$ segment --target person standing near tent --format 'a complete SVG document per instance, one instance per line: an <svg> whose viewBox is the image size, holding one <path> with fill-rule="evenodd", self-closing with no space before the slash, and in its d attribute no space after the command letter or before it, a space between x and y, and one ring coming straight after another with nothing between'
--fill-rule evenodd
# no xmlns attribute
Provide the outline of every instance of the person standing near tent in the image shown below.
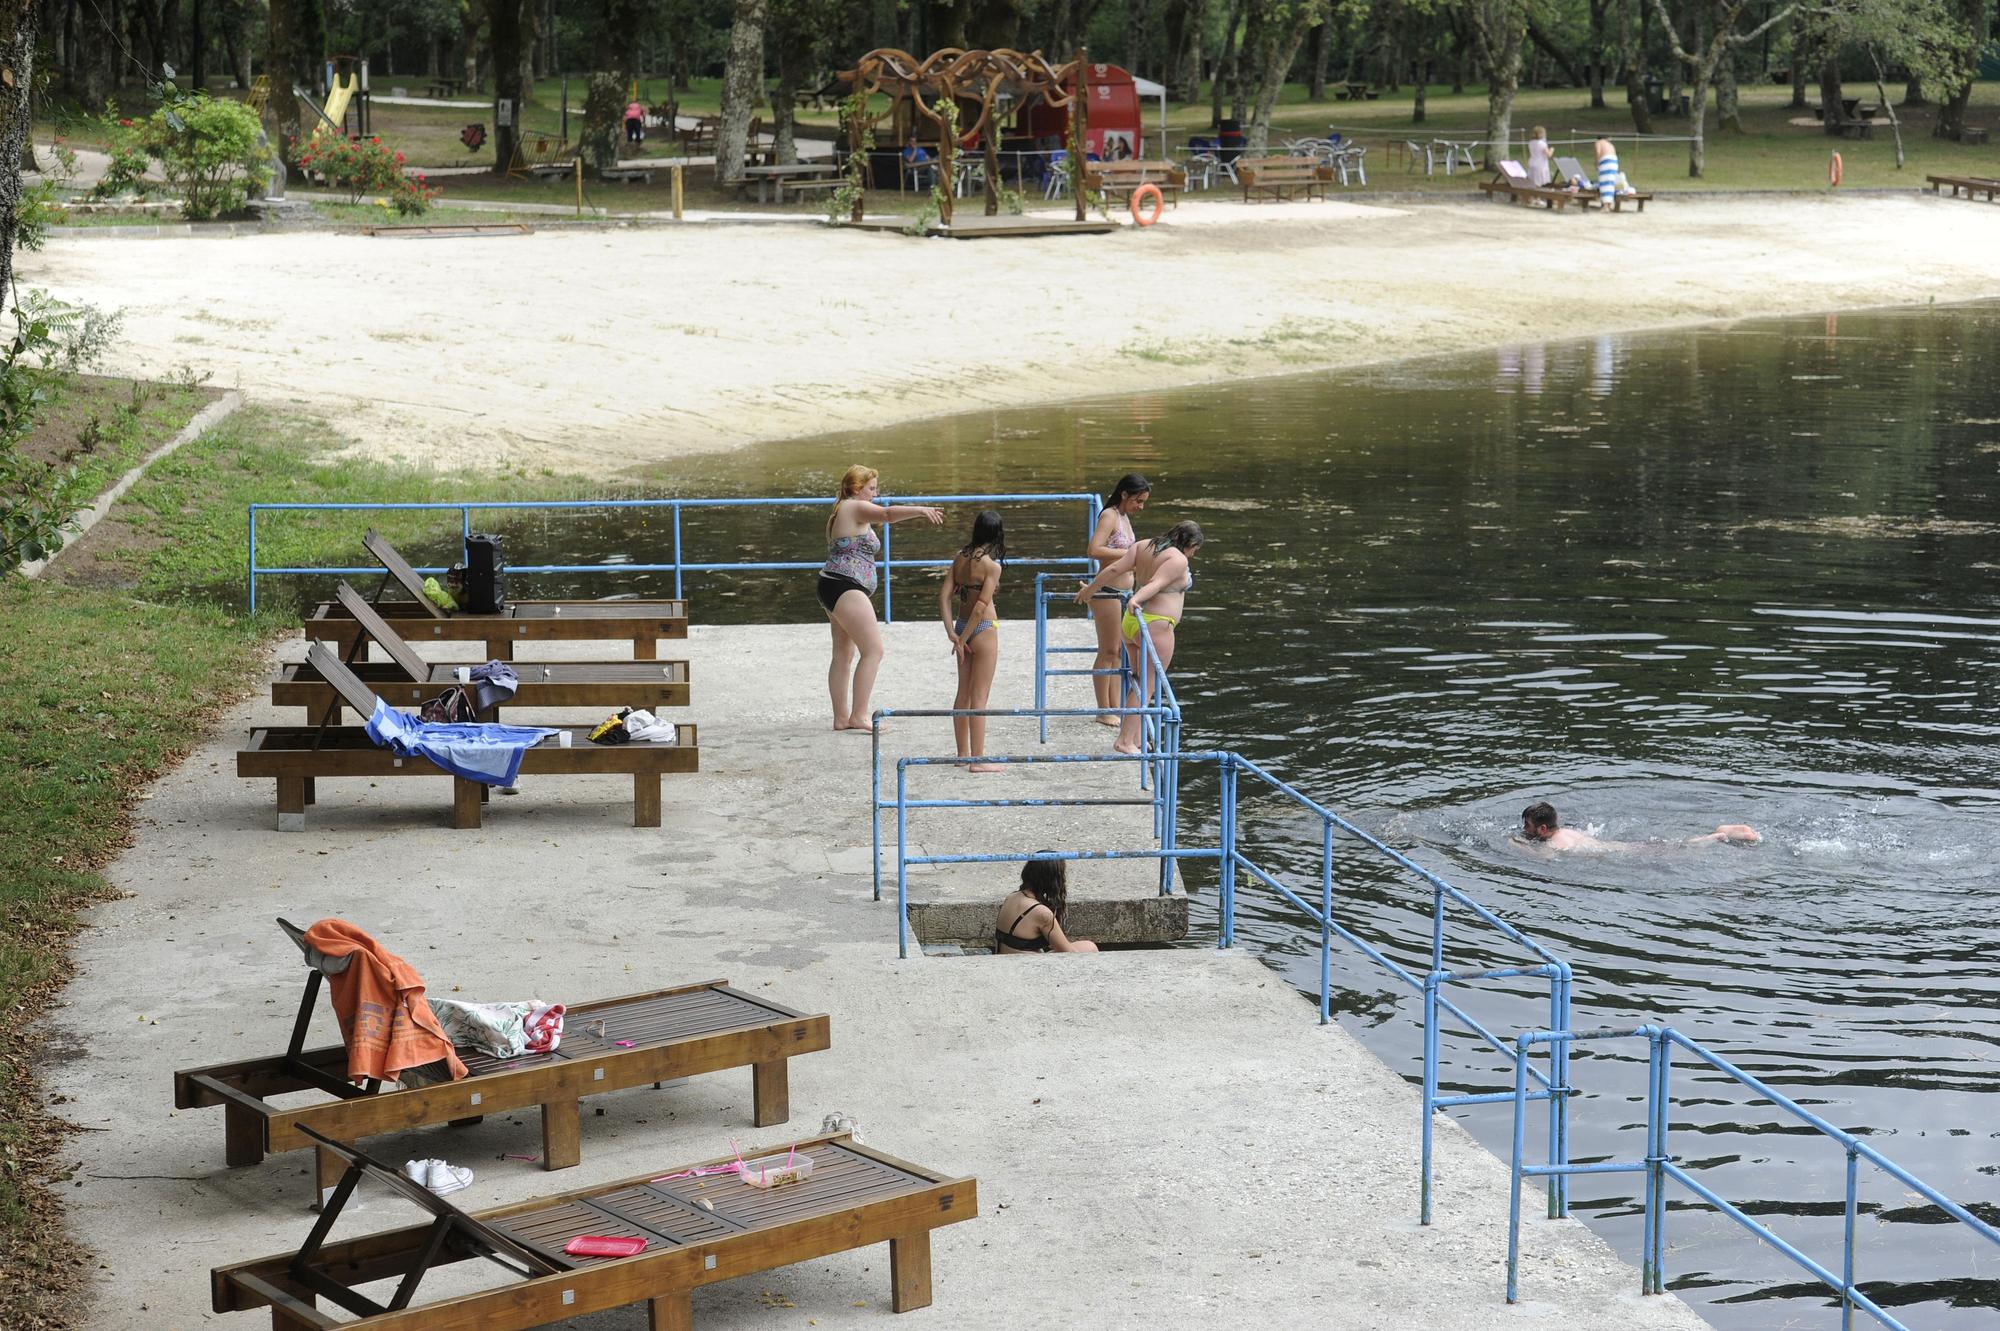
<svg viewBox="0 0 2000 1331"><path fill-rule="evenodd" d="M1598 138L1593 146L1596 158L1597 184L1602 208L1608 210L1613 204L1617 192L1620 169L1617 151L1614 144L1607 138Z"/></svg>
<svg viewBox="0 0 2000 1331"><path fill-rule="evenodd" d="M643 140L644 106L636 99L627 104L624 114L627 143L638 144Z"/></svg>

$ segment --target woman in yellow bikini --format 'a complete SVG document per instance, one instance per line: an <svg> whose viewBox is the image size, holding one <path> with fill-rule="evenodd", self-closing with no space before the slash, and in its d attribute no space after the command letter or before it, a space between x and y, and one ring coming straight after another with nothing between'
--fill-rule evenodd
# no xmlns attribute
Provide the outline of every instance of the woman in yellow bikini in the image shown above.
<svg viewBox="0 0 2000 1331"><path fill-rule="evenodd" d="M1174 654L1177 624L1183 613L1185 595L1192 587L1191 559L1203 544L1203 532L1195 522L1181 521L1151 541L1137 543L1102 569L1075 597L1083 604L1101 587L1129 570L1137 583L1122 621L1124 638L1139 685L1136 694L1128 689L1124 703L1127 708L1149 705L1157 687L1140 641L1142 629L1150 639L1162 671L1169 667ZM1124 716L1114 750L1124 753L1140 752L1141 716Z"/></svg>

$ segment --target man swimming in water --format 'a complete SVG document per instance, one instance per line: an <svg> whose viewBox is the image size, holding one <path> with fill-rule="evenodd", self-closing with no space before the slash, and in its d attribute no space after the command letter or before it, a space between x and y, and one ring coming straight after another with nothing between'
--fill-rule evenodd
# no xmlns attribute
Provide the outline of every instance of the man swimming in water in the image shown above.
<svg viewBox="0 0 2000 1331"><path fill-rule="evenodd" d="M1714 832L1690 837L1681 842L1623 842L1607 841L1575 829L1560 826L1557 810L1548 802L1537 802L1522 811L1522 835L1526 841L1553 851L1624 851L1674 845L1689 846L1726 843L1755 844L1763 839L1753 827L1742 824L1719 825Z"/></svg>

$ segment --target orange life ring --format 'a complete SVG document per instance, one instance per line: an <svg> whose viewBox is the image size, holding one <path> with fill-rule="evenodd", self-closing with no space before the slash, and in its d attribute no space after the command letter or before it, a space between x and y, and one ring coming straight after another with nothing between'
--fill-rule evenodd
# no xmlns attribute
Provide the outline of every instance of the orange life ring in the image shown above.
<svg viewBox="0 0 2000 1331"><path fill-rule="evenodd" d="M1136 224L1143 228L1152 226L1159 220L1164 208L1163 194L1155 184L1142 183L1133 191L1129 201L1129 209ZM1152 206L1149 212L1141 212L1141 199L1151 199Z"/></svg>
<svg viewBox="0 0 2000 1331"><path fill-rule="evenodd" d="M1843 165L1841 155L1837 150L1831 153L1829 165L1829 175L1830 185L1836 187L1842 183Z"/></svg>

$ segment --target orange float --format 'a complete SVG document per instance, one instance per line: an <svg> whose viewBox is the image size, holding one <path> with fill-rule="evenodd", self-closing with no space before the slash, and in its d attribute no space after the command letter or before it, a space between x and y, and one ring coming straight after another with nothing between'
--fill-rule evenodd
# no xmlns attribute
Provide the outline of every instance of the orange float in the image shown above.
<svg viewBox="0 0 2000 1331"><path fill-rule="evenodd" d="M1160 219L1164 206L1163 194L1155 184L1142 183L1133 191L1129 201L1129 209L1136 224L1143 228L1152 226ZM1150 211L1142 211L1142 200L1151 200Z"/></svg>
<svg viewBox="0 0 2000 1331"><path fill-rule="evenodd" d="M1836 187L1841 184L1843 175L1843 162L1839 152L1835 151L1830 155L1829 170L1829 180L1831 186Z"/></svg>

